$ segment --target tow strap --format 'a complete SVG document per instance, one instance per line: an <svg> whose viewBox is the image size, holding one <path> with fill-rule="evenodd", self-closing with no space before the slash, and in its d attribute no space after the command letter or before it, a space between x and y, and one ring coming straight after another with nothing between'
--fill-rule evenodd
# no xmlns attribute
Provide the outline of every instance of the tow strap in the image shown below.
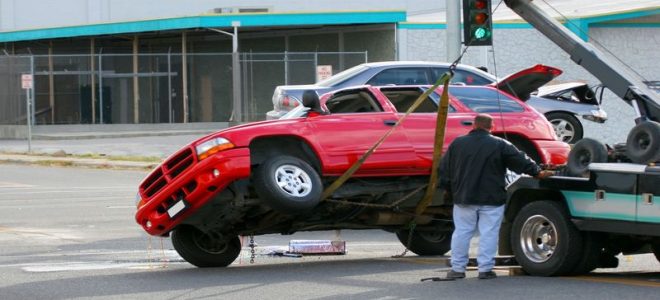
<svg viewBox="0 0 660 300"><path fill-rule="evenodd" d="M431 202L437 185L437 171L439 164L443 146L445 129L448 110L448 86L453 74L455 64L452 64L448 71L441 76L432 86L419 96L406 112L394 125L391 129L387 132L347 170L329 186L323 192L321 196L322 201L328 198L357 171L366 160L398 127L411 113L417 109L438 86L443 85L443 92L438 106L433 157L431 173L425 194L421 201L418 204L415 211L415 221L424 211ZM414 224L411 224L412 228L414 228Z"/></svg>

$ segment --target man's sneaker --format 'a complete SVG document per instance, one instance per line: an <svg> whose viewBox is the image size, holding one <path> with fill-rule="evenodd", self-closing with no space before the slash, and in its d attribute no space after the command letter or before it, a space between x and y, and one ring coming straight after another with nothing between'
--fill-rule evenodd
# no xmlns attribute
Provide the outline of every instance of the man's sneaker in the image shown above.
<svg viewBox="0 0 660 300"><path fill-rule="evenodd" d="M446 273L446 278L449 279L460 279L465 278L465 273L463 272L458 272L451 270Z"/></svg>
<svg viewBox="0 0 660 300"><path fill-rule="evenodd" d="M480 279L492 279L497 277L496 273L492 271L489 271L485 272L479 272L478 277Z"/></svg>

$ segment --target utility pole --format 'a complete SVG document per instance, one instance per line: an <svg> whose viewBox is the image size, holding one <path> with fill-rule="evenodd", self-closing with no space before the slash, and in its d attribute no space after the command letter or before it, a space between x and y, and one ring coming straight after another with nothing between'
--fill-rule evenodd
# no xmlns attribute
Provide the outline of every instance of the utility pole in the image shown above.
<svg viewBox="0 0 660 300"><path fill-rule="evenodd" d="M460 0L446 0L446 21L447 31L446 29L447 37L446 45L447 47L447 56L446 58L447 62L452 62L457 59L461 51L461 32L460 28L461 22L461 7Z"/></svg>

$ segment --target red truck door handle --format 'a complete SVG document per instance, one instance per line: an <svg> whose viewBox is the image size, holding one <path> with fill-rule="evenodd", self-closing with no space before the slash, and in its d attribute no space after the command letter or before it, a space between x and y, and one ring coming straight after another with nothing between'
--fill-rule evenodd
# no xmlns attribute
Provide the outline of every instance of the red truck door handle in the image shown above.
<svg viewBox="0 0 660 300"><path fill-rule="evenodd" d="M471 126L473 125L473 121L469 120L462 120L461 123L462 125L467 126Z"/></svg>
<svg viewBox="0 0 660 300"><path fill-rule="evenodd" d="M383 121L385 125L389 126L393 126L395 125L397 121L395 120L385 120Z"/></svg>

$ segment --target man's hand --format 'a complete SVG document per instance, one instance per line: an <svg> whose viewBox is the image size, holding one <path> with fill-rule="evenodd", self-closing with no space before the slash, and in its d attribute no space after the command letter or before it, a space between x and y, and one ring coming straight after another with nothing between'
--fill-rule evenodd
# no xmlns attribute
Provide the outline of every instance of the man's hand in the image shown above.
<svg viewBox="0 0 660 300"><path fill-rule="evenodd" d="M543 170L537 174L534 178L539 179L544 179L551 176L555 175L555 172L553 171L547 170Z"/></svg>

